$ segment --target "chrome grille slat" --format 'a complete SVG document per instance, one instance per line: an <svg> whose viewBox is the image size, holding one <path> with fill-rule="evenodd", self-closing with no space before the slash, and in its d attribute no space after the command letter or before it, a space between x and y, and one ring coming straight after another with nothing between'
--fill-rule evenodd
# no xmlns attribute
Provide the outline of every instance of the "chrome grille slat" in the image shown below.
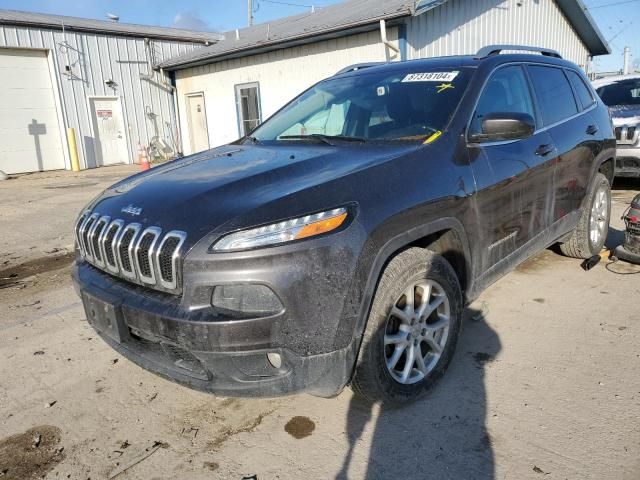
<svg viewBox="0 0 640 480"><path fill-rule="evenodd" d="M133 256L133 248L137 239L137 237L141 229L141 224L133 223L128 225L124 228L120 237L117 243L116 254L122 275L130 279L137 279L137 277Z"/></svg>
<svg viewBox="0 0 640 480"><path fill-rule="evenodd" d="M174 230L169 232L165 235L158 248L155 257L155 262L158 275L158 279L161 286L171 290L176 289L179 284L180 265L178 265L181 253L181 249L186 239L186 233L181 231Z"/></svg>
<svg viewBox="0 0 640 480"><path fill-rule="evenodd" d="M116 219L109 224L105 231L104 237L101 240L101 244L103 249L106 268L113 273L119 273L119 267L117 258L116 245L120 233L124 225L124 220Z"/></svg>
<svg viewBox="0 0 640 480"><path fill-rule="evenodd" d="M74 229L76 240L77 245L80 253L83 258L85 257L84 247L82 243L81 228L88 217L90 212L86 211L81 214L76 222Z"/></svg>
<svg viewBox="0 0 640 480"><path fill-rule="evenodd" d="M89 236L95 264L100 267L105 267L104 258L104 254L101 242L100 241L104 232L110 221L110 216L103 216L96 221L90 231Z"/></svg>
<svg viewBox="0 0 640 480"><path fill-rule="evenodd" d="M85 257L88 261L93 262L93 256L91 248L91 243L89 240L89 234L94 224L99 217L99 214L95 213L87 217L87 220L83 224L81 228L81 232L82 242L84 249L85 253Z"/></svg>
<svg viewBox="0 0 640 480"><path fill-rule="evenodd" d="M140 235L134 250L134 256L139 278L143 282L149 284L156 284L156 278L155 265L153 261L153 256L154 248L161 233L161 229L157 227L147 227Z"/></svg>
<svg viewBox="0 0 640 480"><path fill-rule="evenodd" d="M80 256L95 267L109 273L123 278L131 282L176 294L181 292L181 263L182 247L186 239L186 232L174 230L164 234L161 228L156 226L144 227L138 223L127 224L121 219L111 219L108 215L101 216L98 212L83 211L75 223L74 232Z"/></svg>

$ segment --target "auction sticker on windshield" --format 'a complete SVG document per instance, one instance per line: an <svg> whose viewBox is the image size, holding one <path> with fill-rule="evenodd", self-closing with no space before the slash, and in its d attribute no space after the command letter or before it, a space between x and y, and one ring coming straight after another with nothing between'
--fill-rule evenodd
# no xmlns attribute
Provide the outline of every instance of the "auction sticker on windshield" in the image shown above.
<svg viewBox="0 0 640 480"><path fill-rule="evenodd" d="M436 72L414 73L408 74L401 82L432 82L430 81L450 82L454 80L460 72L458 71L453 71L449 72Z"/></svg>

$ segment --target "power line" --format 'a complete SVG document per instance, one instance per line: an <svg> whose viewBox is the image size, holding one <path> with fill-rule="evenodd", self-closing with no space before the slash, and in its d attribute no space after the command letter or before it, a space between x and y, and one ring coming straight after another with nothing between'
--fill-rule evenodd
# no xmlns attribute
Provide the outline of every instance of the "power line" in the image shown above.
<svg viewBox="0 0 640 480"><path fill-rule="evenodd" d="M590 10L602 8L607 7L620 5L632 3L636 3L636 2L640 1L640 0L627 0L623 1L613 2L609 3L590 7L585 7L586 10Z"/></svg>

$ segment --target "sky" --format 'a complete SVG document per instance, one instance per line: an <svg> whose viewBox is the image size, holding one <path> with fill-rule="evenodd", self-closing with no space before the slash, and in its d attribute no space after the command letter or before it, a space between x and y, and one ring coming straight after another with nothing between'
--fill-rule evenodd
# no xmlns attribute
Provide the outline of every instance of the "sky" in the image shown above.
<svg viewBox="0 0 640 480"><path fill-rule="evenodd" d="M181 0L181 2L152 0L0 0L0 8L31 11L98 19L105 19L107 13L119 15L122 22L165 26L198 30L227 31L247 26L247 0ZM604 36L610 43L613 54L594 58L595 69L599 71L610 71L622 69L622 55L625 45L631 48L632 60L640 71L640 36L637 32L640 27L640 0L583 0ZM312 5L317 8L341 2L339 0L254 0L254 22L259 23L285 16L309 11Z"/></svg>

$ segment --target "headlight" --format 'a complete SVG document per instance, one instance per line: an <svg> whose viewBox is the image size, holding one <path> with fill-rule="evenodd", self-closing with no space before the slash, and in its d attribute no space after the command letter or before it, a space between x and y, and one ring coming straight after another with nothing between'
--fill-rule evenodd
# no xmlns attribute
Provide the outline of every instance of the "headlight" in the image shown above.
<svg viewBox="0 0 640 480"><path fill-rule="evenodd" d="M236 232L223 237L213 245L212 250L216 252L242 250L284 243L323 234L339 228L344 222L348 215L347 208L339 208L332 210L318 213L288 220L278 223Z"/></svg>

